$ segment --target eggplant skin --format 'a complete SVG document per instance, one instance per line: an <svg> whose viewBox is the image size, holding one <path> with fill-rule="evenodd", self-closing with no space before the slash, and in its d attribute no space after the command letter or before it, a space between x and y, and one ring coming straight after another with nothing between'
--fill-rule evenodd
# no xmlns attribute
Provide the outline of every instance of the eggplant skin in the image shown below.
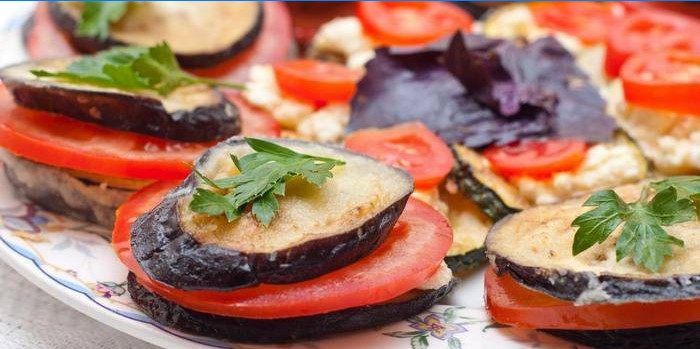
<svg viewBox="0 0 700 349"><path fill-rule="evenodd" d="M700 275L675 275L671 277L652 279L642 279L630 277L623 277L603 274L599 275L589 272L577 272L569 270L552 269L544 267L522 266L511 261L506 257L490 252L486 253L498 276L507 273L518 282L528 287L564 300L579 301L590 292L597 296L602 292L605 296L605 301L612 302L642 302L667 301L696 298L700 297Z"/></svg>
<svg viewBox="0 0 700 349"><path fill-rule="evenodd" d="M55 167L40 164L8 154L3 151L2 158L6 177L18 196L23 197L49 211L60 214L79 220L90 222L109 229L113 228L116 208L133 192L109 187L105 188L95 183L87 183L66 173ZM111 231L105 230L104 237L111 240ZM38 181L42 185L37 185Z"/></svg>
<svg viewBox="0 0 700 349"><path fill-rule="evenodd" d="M455 273L469 270L484 262L486 259L485 252L485 248L483 247L481 248L475 249L464 254L459 255L447 256L444 259L449 268Z"/></svg>
<svg viewBox="0 0 700 349"><path fill-rule="evenodd" d="M41 110L59 114L79 120L94 123L114 129L137 133L170 140L188 142L209 142L221 140L240 133L241 126L238 108L222 95L220 102L212 105L200 106L190 110L179 110L168 113L160 100L140 95L66 88L52 85L44 82L31 83L5 76L2 80L9 88L17 104L27 108Z"/></svg>
<svg viewBox="0 0 700 349"><path fill-rule="evenodd" d="M636 329L612 330L541 330L544 332L591 347L606 349L646 349L669 348L700 348L700 322L692 322L683 324Z"/></svg>
<svg viewBox="0 0 700 349"><path fill-rule="evenodd" d="M201 244L180 227L179 220L178 201L194 192L198 184L196 174L191 174L180 186L171 191L157 207L138 218L132 226L131 243L134 256L144 271L153 279L176 288L186 290L230 290L254 286L261 283L274 284L288 284L315 278L354 262L376 249L385 239L403 211L411 191L357 228L330 237L312 240L290 248L269 253L246 253L230 249L214 244ZM203 166L219 146L207 150L198 160L197 167ZM235 137L219 144L233 146L245 144L243 138ZM284 145L309 143L302 141L284 140ZM347 151L337 147L338 152Z"/></svg>
<svg viewBox="0 0 700 349"><path fill-rule="evenodd" d="M428 309L451 291L452 287L456 283L454 279L447 285L435 290L423 291L414 291L393 301L338 311L324 314L284 319L252 319L228 317L194 311L167 300L151 292L138 283L134 273L128 275L128 287L131 297L144 313L159 323L177 330L197 335L218 338L231 341L261 344L272 343L282 343L305 339L312 339L338 333L370 328L398 321L418 314Z"/></svg>
<svg viewBox="0 0 700 349"><path fill-rule="evenodd" d="M264 10L261 6L255 25L246 35L223 50L211 53L191 54L175 54L179 64L185 68L204 68L211 67L228 60L250 47L256 40L261 31L265 19ZM52 19L60 30L64 32L68 37L73 47L82 53L92 54L116 46L128 46L129 44L114 39L109 37L105 40L101 40L97 38L78 36L74 34L77 23L73 17L61 8L60 3L49 2L49 12Z"/></svg>

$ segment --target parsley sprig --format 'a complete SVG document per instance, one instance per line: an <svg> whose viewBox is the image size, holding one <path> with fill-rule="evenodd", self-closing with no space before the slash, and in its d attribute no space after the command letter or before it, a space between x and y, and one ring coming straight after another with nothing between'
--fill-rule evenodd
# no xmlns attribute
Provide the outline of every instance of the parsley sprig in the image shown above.
<svg viewBox="0 0 700 349"><path fill-rule="evenodd" d="M616 258L618 262L630 255L636 265L641 265L654 272L658 272L667 256L672 256L672 245L684 247L683 241L668 234L663 227L698 219L700 212L700 176L680 176L656 182L644 187L638 200L627 204L612 190L604 190L594 193L583 205L595 208L579 216L571 224L577 228L572 249L573 255L578 255L595 244L604 242L619 225L623 224L622 230L616 244ZM649 189L654 189L656 194L649 200Z"/></svg>
<svg viewBox="0 0 700 349"><path fill-rule="evenodd" d="M44 70L32 70L31 73L40 78L51 78L71 83L89 85L130 91L151 90L165 96L180 87L197 84L204 84L212 86L222 86L234 88L243 88L238 84L228 83L216 80L197 77L186 72L181 69L169 45L165 42L151 47L118 47L105 51L93 56L86 56L71 63L64 72L51 72Z"/></svg>
<svg viewBox="0 0 700 349"><path fill-rule="evenodd" d="M89 37L94 37L103 40L107 39L109 32L109 26L114 23L118 22L127 12L128 2L84 2L84 8L80 20L75 28L75 32L78 36Z"/></svg>
<svg viewBox="0 0 700 349"><path fill-rule="evenodd" d="M320 157L298 153L292 150L264 140L252 138L245 138L246 142L255 152L251 153L239 158L231 154L231 159L241 174L234 176L212 180L195 169L195 172L203 182L214 190L198 187L189 206L192 211L214 216L223 215L231 222L239 218L249 206L256 219L265 226L269 225L279 209L278 196L284 196L286 183L291 179L299 177L308 182L320 187L327 179L333 177L331 170L336 166L345 165L343 161L330 158Z"/></svg>

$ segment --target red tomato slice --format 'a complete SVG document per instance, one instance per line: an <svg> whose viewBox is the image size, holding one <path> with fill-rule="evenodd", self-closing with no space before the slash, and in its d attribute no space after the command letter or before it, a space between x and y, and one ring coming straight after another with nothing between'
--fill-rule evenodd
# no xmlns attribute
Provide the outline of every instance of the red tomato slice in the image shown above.
<svg viewBox="0 0 700 349"><path fill-rule="evenodd" d="M357 2L356 13L363 26L364 31L376 41L381 44L395 46L424 45L460 30L467 32L471 30L473 19L469 14L457 6L452 4L441 2Z"/></svg>
<svg viewBox="0 0 700 349"><path fill-rule="evenodd" d="M494 321L521 328L534 329L606 330L643 328L679 324L700 321L700 300L689 300L648 303L600 304L577 306L572 302L561 300L527 288L516 281L508 275L498 277L492 269L488 267L485 278L486 302L487 309Z"/></svg>
<svg viewBox="0 0 700 349"><path fill-rule="evenodd" d="M113 177L135 179L160 180L182 179L188 175L191 170L188 164L193 162L212 143L190 143L170 141L134 133L116 130L90 123L80 121L60 115L28 109L16 106L10 94L4 86L0 86L0 146L14 154L45 164ZM279 125L270 117L258 112L250 113L243 104L240 114L245 135L256 135L275 136L279 135Z"/></svg>
<svg viewBox="0 0 700 349"><path fill-rule="evenodd" d="M279 124L270 113L251 104L244 98L242 96L240 92L236 90L225 90L224 93L228 99L236 105L240 111L241 123L241 131L242 135L249 136L279 137L281 133L281 127Z"/></svg>
<svg viewBox="0 0 700 349"><path fill-rule="evenodd" d="M624 15L624 7L617 3L575 2L539 2L529 4L529 8L538 25L547 28L565 33L577 37L586 44L596 44L604 41L607 35L609 28L614 25Z"/></svg>
<svg viewBox="0 0 700 349"><path fill-rule="evenodd" d="M632 54L639 52L662 51L672 49L700 53L700 36L696 34L700 31L700 21L677 13L659 10L653 11L639 11L628 16L611 28L606 44L605 70L608 76L617 77L623 64Z"/></svg>
<svg viewBox="0 0 700 349"><path fill-rule="evenodd" d="M299 99L315 103L334 102L349 102L356 90L356 83L363 74L359 71L350 69L340 64L309 59L300 59L279 63L273 66L277 83L283 92Z"/></svg>
<svg viewBox="0 0 700 349"><path fill-rule="evenodd" d="M293 44L293 40L290 14L285 4L280 2L264 2L263 6L265 13L263 27L255 43L248 49L229 60L214 67L189 70L197 75L244 83L248 77L248 70L255 64L270 64L282 61L288 56ZM27 31L26 44L27 52L32 59L38 59L62 57L79 54L71 45L69 41L56 26L49 15L47 3L40 2L36 9L33 26Z"/></svg>
<svg viewBox="0 0 700 349"><path fill-rule="evenodd" d="M676 52L659 52L655 53L640 53L636 54L626 61L621 70L621 76L626 102L648 108L666 110L700 116L700 70L700 53Z"/></svg>
<svg viewBox="0 0 700 349"><path fill-rule="evenodd" d="M496 172L504 176L517 176L548 177L555 173L574 170L584 161L588 145L583 141L573 140L547 140L545 141L534 141L520 142L505 146L492 146L485 150L483 154Z"/></svg>
<svg viewBox="0 0 700 349"><path fill-rule="evenodd" d="M349 135L345 140L345 147L351 150L368 155L391 165L405 170L413 176L416 187L426 189L434 187L441 183L451 170L455 162L452 152L443 141L420 122L414 122L397 125L389 128L360 130Z"/></svg>
<svg viewBox="0 0 700 349"><path fill-rule="evenodd" d="M445 217L427 204L410 198L403 214L385 242L368 256L355 263L312 280L286 285L262 285L255 287L226 292L208 291L182 291L150 280L131 254L130 227L137 217L155 206L176 183L155 183L135 194L118 209L113 236L113 248L123 263L137 275L140 283L160 296L192 310L225 316L267 319L297 317L319 314L388 301L421 285L435 272L452 242L452 231Z"/></svg>

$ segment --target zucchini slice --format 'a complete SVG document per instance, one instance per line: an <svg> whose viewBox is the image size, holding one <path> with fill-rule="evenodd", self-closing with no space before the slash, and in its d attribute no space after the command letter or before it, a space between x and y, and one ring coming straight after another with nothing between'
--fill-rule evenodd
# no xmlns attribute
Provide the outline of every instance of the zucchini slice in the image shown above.
<svg viewBox="0 0 700 349"><path fill-rule="evenodd" d="M452 246L448 251L445 261L454 272L465 271L472 268L485 260L484 241L487 234L493 223L490 218L486 216L474 202L468 199L461 193L456 193L452 194L443 189L441 196L449 208L447 216L453 229L453 234L454 238Z"/></svg>
<svg viewBox="0 0 700 349"><path fill-rule="evenodd" d="M584 197L553 205L548 205L531 208L503 219L489 232L486 240L487 256L498 274L508 273L521 284L558 298L573 301L578 304L669 301L700 297L700 239L700 222L694 221L677 224L665 227L669 234L685 241L685 248L674 248L672 257L667 260L659 273L652 273L637 265L628 257L616 263L615 243L620 233L619 227L604 243L595 245L577 256L573 256L571 251L575 230L570 223L577 217L592 208L582 206ZM629 185L614 189L627 202L638 199L641 185Z"/></svg>
<svg viewBox="0 0 700 349"><path fill-rule="evenodd" d="M279 198L280 210L267 228L257 222L249 211L231 224L222 216L214 217L193 212L187 207L196 188L204 185L195 175L191 175L156 208L141 217L132 227L132 248L135 257L146 273L154 280L185 290L204 289L228 290L265 283L282 284L311 279L351 263L365 256L381 244L400 215L413 189L413 180L406 172L340 148L308 142L279 139L274 142L303 153L343 160L347 164L333 169L334 177L319 188L301 181L287 182L285 196ZM196 168L211 179L219 175L237 173L229 155L242 156L252 151L242 138L233 138L211 149L200 158Z"/></svg>
<svg viewBox="0 0 700 349"><path fill-rule="evenodd" d="M507 180L491 171L488 161L475 151L469 148L457 144L452 146L456 161L456 165L450 176L463 194L475 202L483 211L489 217L495 222L508 215L520 211L530 205Z"/></svg>
<svg viewBox="0 0 700 349"><path fill-rule="evenodd" d="M106 40L90 37L76 36L75 30L83 9L83 4L79 2L65 3L49 3L49 10L52 18L57 25L70 39L74 47L84 53L93 53L114 46L130 45L151 46L166 41L172 48L180 64L188 68L210 67L229 59L245 50L253 44L261 31L264 14L263 8L259 2L206 2L198 3L176 2L147 2L130 4L127 13L116 23L110 26L109 36Z"/></svg>
<svg viewBox="0 0 700 349"><path fill-rule="evenodd" d="M194 311L167 300L148 290L140 284L131 272L128 277L128 289L133 300L146 314L160 324L185 332L197 335L219 338L236 342L245 342L258 344L277 343L316 338L326 335L376 327L414 316L428 309L449 293L455 282L454 278L447 284L435 289L415 290L387 302L342 310L324 314L293 318L271 319L254 319L227 317Z"/></svg>
<svg viewBox="0 0 700 349"><path fill-rule="evenodd" d="M239 112L235 105L228 101L219 90L203 85L194 85L182 87L164 97L152 92L132 93L114 89L68 83L46 78L40 79L32 74L31 70L62 71L71 63L74 59L57 59L23 63L0 69L0 78L11 92L17 104L24 107L51 112L116 129L172 140L191 142L209 142L227 138L240 132Z"/></svg>

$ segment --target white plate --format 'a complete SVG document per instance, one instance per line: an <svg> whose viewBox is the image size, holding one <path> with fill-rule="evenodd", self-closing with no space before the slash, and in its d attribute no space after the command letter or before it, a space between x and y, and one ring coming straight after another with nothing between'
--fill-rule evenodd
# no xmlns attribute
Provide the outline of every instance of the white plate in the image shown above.
<svg viewBox="0 0 700 349"><path fill-rule="evenodd" d="M100 322L148 342L168 348L260 348L277 346L255 346L228 343L209 338L191 336L159 325L141 313L131 300L125 288L126 271L112 251L109 242L92 233L100 228L43 211L34 205L22 202L13 196L11 188L0 170L0 258L47 293ZM505 328L491 322L483 307L483 269L468 276L443 303L420 315L391 325L366 331L340 335L319 341L280 346L286 348L333 348L337 349L374 348L450 349L467 348L516 348L527 347L570 348L577 347L539 332ZM0 66L24 59L20 38L20 26L33 7L30 3L1 3L0 8L0 40L4 48L0 52Z"/></svg>

